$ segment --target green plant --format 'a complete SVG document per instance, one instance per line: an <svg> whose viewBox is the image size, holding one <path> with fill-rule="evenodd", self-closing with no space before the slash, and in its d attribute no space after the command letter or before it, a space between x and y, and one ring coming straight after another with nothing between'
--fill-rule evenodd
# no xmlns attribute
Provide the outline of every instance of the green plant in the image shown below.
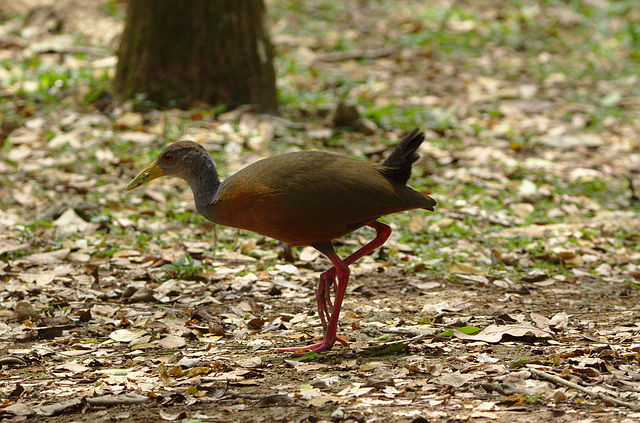
<svg viewBox="0 0 640 423"><path fill-rule="evenodd" d="M191 278L197 275L202 269L202 261L192 258L187 252L174 261L176 262L170 264L166 264L162 266L165 269L174 277Z"/></svg>

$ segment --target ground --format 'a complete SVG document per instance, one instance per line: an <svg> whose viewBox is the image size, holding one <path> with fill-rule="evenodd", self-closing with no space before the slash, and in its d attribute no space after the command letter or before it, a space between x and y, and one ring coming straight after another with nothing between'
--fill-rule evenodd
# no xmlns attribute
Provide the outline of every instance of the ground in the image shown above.
<svg viewBox="0 0 640 423"><path fill-rule="evenodd" d="M632 1L602 2L454 1L268 1L272 38L276 45L280 116L257 115L251 108L232 111L200 104L189 110L157 110L142 98L119 104L110 91L125 6L98 0L80 3L23 1L0 6L0 279L0 420L5 421L156 421L343 422L510 421L630 422L640 420L640 214L640 83L640 14ZM411 211L383 218L395 230L384 247L354 264L338 331L350 346L296 358L272 348L307 344L322 336L314 301L318 275L331 264L311 248L292 249L256 234L212 225L196 214L189 188L180 180L159 179L131 193L123 190L168 141L189 138L204 144L225 176L260 158L286 151L320 149L380 162L401 136L416 126L428 136L409 184L439 201L435 212ZM336 243L343 257L372 238L371 230L362 229Z"/></svg>

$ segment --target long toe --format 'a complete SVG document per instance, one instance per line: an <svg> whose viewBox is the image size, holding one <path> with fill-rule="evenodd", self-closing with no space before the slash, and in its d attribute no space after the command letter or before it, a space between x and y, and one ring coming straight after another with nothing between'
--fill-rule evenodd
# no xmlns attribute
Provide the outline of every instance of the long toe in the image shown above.
<svg viewBox="0 0 640 423"><path fill-rule="evenodd" d="M294 347L283 348L279 348L273 349L277 352L292 352L294 356L301 356L309 352L313 352L318 353L332 348L336 341L343 345L348 347L348 343L344 340L336 336L334 340L323 340L322 342L306 346Z"/></svg>

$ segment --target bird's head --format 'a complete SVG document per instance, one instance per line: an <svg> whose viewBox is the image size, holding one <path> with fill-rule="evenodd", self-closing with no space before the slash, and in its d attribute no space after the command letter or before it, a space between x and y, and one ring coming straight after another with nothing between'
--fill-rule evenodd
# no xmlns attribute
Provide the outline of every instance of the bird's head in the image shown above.
<svg viewBox="0 0 640 423"><path fill-rule="evenodd" d="M209 157L205 149L199 144L192 141L180 141L168 145L156 158L152 163L133 179L127 187L126 191L132 190L157 178L164 176L178 177L189 182L193 177L194 172L198 172L203 157Z"/></svg>

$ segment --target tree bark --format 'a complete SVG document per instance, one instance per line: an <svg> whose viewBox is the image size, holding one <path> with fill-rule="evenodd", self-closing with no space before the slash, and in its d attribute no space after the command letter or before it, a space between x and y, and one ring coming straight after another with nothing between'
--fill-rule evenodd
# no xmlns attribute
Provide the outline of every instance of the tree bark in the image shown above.
<svg viewBox="0 0 640 423"><path fill-rule="evenodd" d="M226 104L230 109L245 104L256 104L264 111L276 111L277 103L273 58L274 54L266 26L265 17L266 12L263 0L129 0L125 28L118 53L118 62L114 84L115 91L122 99L133 98L139 94L146 94L146 98L163 106L188 107L197 101L203 101L212 105Z"/></svg>

